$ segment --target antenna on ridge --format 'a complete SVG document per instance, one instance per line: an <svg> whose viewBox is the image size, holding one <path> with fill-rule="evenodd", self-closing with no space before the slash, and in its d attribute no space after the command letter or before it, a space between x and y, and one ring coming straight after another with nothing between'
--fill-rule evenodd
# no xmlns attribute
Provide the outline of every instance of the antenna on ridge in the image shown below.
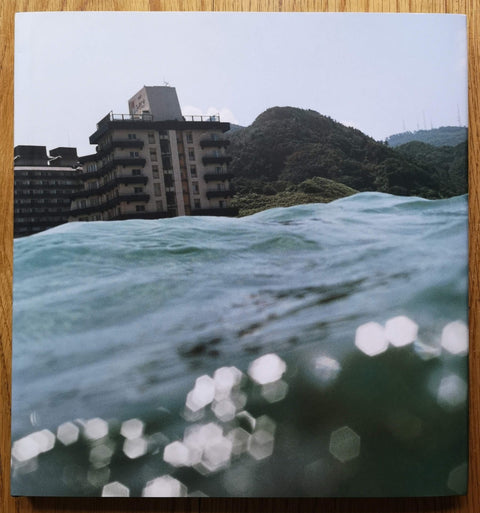
<svg viewBox="0 0 480 513"><path fill-rule="evenodd" d="M462 125L461 120L460 111L458 103L457 104L457 118L458 126L461 127Z"/></svg>
<svg viewBox="0 0 480 513"><path fill-rule="evenodd" d="M167 87L171 86L170 85L169 82L167 82L164 78L163 85Z"/></svg>

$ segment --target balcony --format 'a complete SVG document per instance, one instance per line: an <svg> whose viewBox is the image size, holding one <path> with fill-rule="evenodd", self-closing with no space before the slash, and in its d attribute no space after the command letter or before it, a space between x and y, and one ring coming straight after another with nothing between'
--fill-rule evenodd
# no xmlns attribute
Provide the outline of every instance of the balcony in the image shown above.
<svg viewBox="0 0 480 513"><path fill-rule="evenodd" d="M113 169L118 166L129 166L144 167L146 162L146 158L134 157L117 157L110 161L109 161L95 171L85 172L81 173L80 177L84 180L92 178L98 178L103 176Z"/></svg>
<svg viewBox="0 0 480 513"><path fill-rule="evenodd" d="M98 205L85 207L71 210L69 213L72 216L83 215L92 213L97 212L102 212L118 205L123 202L148 202L151 197L147 194L124 194L118 196Z"/></svg>
<svg viewBox="0 0 480 513"><path fill-rule="evenodd" d="M208 156L209 155L202 157L202 161L204 165L215 164L227 164L232 161L232 157L224 155L212 155Z"/></svg>
<svg viewBox="0 0 480 513"><path fill-rule="evenodd" d="M209 148L227 148L230 143L230 141L225 139L218 139L206 138L200 140L200 145L202 149Z"/></svg>
<svg viewBox="0 0 480 513"><path fill-rule="evenodd" d="M204 179L206 182L215 181L223 181L232 179L234 175L230 172L224 171L225 172L213 173L207 173L204 175Z"/></svg>
<svg viewBox="0 0 480 513"><path fill-rule="evenodd" d="M127 176L125 177L117 177L103 185L99 187L88 190L79 191L71 195L71 199L86 197L94 196L106 193L118 186L122 184L126 185L131 184L141 184L145 186L149 179L145 176Z"/></svg>
<svg viewBox="0 0 480 513"><path fill-rule="evenodd" d="M234 193L233 190L229 189L221 190L216 189L212 189L207 191L207 197L208 199L217 198L225 198L232 197Z"/></svg>
<svg viewBox="0 0 480 513"><path fill-rule="evenodd" d="M101 148L97 147L97 152L96 157L101 158L108 154L116 148L125 149L123 148L128 148L143 149L144 145L144 141L137 139L127 139L123 140L114 140L110 143Z"/></svg>

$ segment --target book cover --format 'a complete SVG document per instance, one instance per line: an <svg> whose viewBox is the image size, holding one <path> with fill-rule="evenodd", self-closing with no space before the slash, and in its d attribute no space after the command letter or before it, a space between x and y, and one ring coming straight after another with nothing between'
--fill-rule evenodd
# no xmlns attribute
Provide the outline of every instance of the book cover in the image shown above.
<svg viewBox="0 0 480 513"><path fill-rule="evenodd" d="M13 318L11 494L32 496L175 497L341 497L438 496L466 494L468 467L468 406L467 77L466 18L459 15L272 13L71 13L18 13L15 45L15 221Z"/></svg>

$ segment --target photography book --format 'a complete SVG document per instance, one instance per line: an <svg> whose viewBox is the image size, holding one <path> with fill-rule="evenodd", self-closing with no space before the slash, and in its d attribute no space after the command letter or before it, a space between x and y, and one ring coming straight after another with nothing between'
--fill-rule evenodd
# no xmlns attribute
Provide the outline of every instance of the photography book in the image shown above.
<svg viewBox="0 0 480 513"><path fill-rule="evenodd" d="M468 473L468 301L467 70L466 17L458 15L406 14L64 12L17 14L15 49L15 156L11 491L15 496L132 497L380 497L465 495Z"/></svg>

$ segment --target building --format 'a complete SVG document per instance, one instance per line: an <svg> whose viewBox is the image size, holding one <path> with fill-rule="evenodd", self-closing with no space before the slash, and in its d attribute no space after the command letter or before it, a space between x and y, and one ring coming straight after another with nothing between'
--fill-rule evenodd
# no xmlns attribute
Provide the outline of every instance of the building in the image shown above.
<svg viewBox="0 0 480 513"><path fill-rule="evenodd" d="M71 201L70 196L81 188L81 183L79 177L79 165L76 148L61 147L51 150L49 156L45 146L15 146L14 154L14 236L18 237L33 234L67 222L69 217Z"/></svg>
<svg viewBox="0 0 480 513"><path fill-rule="evenodd" d="M90 144L97 144L95 154L79 157L84 169L81 175L83 190L73 194L70 217L71 221L114 220L137 218L159 218L186 215L214 215L235 216L239 211L230 205L233 192L229 182L232 177L227 168L231 158L225 153L229 142L223 135L230 127L229 123L221 122L218 116L200 117L186 117L182 115L175 88L166 86L144 87L129 100L129 114L109 114L99 121L96 131L90 137Z"/></svg>

